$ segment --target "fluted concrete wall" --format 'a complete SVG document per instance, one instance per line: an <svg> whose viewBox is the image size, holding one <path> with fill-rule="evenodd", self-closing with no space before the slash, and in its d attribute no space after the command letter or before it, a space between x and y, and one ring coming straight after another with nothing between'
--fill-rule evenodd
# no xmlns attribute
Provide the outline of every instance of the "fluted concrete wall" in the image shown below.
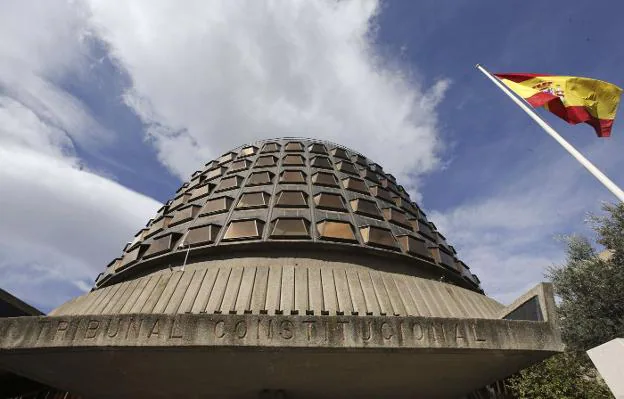
<svg viewBox="0 0 624 399"><path fill-rule="evenodd" d="M339 315L385 315L474 318L497 318L504 306L492 299L472 291L448 284L405 275L378 271L356 266L348 267L324 263L322 267L316 264L306 265L301 262L296 266L290 265L258 266L189 266L184 270L166 270L133 280L106 287L74 299L53 311L50 315L120 314L135 313L163 313L167 314L190 313Z"/></svg>

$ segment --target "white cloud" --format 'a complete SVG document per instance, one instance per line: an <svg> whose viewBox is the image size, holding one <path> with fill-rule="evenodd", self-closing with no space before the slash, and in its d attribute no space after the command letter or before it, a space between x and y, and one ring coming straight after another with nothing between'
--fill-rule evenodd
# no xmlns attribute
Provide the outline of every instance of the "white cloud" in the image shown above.
<svg viewBox="0 0 624 399"><path fill-rule="evenodd" d="M10 289L23 299L50 306L68 299L67 293L57 291L58 285L71 284L82 291L92 284L95 277L111 259L119 254L124 244L155 212L159 205L156 201L130 190L110 180L77 168L64 160L22 147L1 147L0 152L0 183L4 193L0 198L0 208L3 212L0 234L0 281L3 287Z"/></svg>
<svg viewBox="0 0 624 399"><path fill-rule="evenodd" d="M430 212L428 216L456 247L460 256L481 278L486 292L502 302L509 303L537 283L545 280L544 273L547 267L564 262L564 245L557 236L575 233L592 234L588 227L582 225L588 212L599 212L602 201L615 201L614 197L571 157L555 144L550 142L543 148L536 150L537 154L520 169L511 165L508 171L502 171L490 187L491 191L481 198L477 197L452 209ZM592 144L580 149L602 169L619 178L624 163L618 153L620 146L617 142L596 139ZM593 134L587 127L587 134Z"/></svg>
<svg viewBox="0 0 624 399"><path fill-rule="evenodd" d="M97 35L108 43L114 59L131 77L132 85L126 96L127 103L150 125L149 136L158 150L161 161L183 179L210 158L238 145L261 138L287 136L306 136L326 139L354 148L383 165L405 184L416 184L418 176L436 167L440 148L436 128L436 107L449 83L443 80L425 89L403 68L377 55L374 47L375 22L380 5L375 1L185 1L184 6L172 1L139 0L118 3L102 0L91 0L91 21Z"/></svg>
<svg viewBox="0 0 624 399"><path fill-rule="evenodd" d="M46 124L63 132L68 139L81 145L84 149L88 150L103 144L110 144L113 139L112 133L103 128L95 121L86 107L62 87L62 80L69 75L74 79L80 79L82 74L87 73L91 62L87 27L83 8L78 4L60 0L53 0L40 3L34 3L27 1L2 1L3 11L0 15L0 35L3 39L0 43L0 93L10 98L26 107Z"/></svg>
<svg viewBox="0 0 624 399"><path fill-rule="evenodd" d="M53 307L91 286L93 279L113 257L120 253L124 243L156 211L157 202L87 170L85 162L76 155L76 146L88 151L114 142L114 135L100 126L81 101L63 89L62 81L68 78L79 80L88 70L90 61L89 44L85 37L84 7L64 1L31 2L21 1L2 1L0 17L0 99L0 206L1 211L0 234L0 285L23 299L43 308Z"/></svg>
<svg viewBox="0 0 624 399"><path fill-rule="evenodd" d="M126 103L149 125L147 140L153 143L163 164L183 178L204 162L230 148L258 138L298 135L323 138L350 146L375 159L405 182L435 167L440 144L437 139L435 106L443 97L448 81L439 81L430 88L423 88L404 70L376 55L373 43L378 2L295 1L199 2L184 3L143 1L122 3L52 0L42 3L4 0L0 20L0 178L3 195L0 206L7 213L0 226L0 279L3 287L36 304L52 306L89 286L93 278L158 206L156 202L89 171L87 161L78 156L115 143L115 134L103 128L82 101L67 90L65 83L82 84L93 63L92 43L101 39L107 43L109 53L132 82L125 95Z"/></svg>

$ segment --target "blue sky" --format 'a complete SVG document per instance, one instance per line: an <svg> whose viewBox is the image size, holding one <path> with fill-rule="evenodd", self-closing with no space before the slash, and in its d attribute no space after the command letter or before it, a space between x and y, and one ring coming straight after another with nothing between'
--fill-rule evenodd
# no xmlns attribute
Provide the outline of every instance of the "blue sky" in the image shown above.
<svg viewBox="0 0 624 399"><path fill-rule="evenodd" d="M618 1L497 3L468 1L260 2L201 2L134 1L115 6L100 0L32 2L0 0L0 36L7 39L0 46L0 184L5 194L0 202L0 286L46 311L88 289L97 274L193 170L220 153L253 139L290 135L317 137L345 144L369 156L399 177L464 259L480 277L488 294L507 303L543 279L544 268L562 262L564 246L555 238L560 234L587 233L586 212L598 212L602 202L616 199L473 67L478 61L494 72L538 72L596 77L624 86L624 55L618 42L624 35L618 19L624 8ZM617 183L624 186L623 121L616 121L612 139L598 139L587 125L571 126L541 111L541 115Z"/></svg>

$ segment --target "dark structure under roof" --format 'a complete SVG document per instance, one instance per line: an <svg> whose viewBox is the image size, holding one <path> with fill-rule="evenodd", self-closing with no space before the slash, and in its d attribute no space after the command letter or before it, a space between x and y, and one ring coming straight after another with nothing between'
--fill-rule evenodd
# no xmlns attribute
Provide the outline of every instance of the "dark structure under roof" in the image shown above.
<svg viewBox="0 0 624 399"><path fill-rule="evenodd" d="M551 287L542 283L507 307L484 295L478 279L401 185L378 164L356 152L334 144L311 139L285 138L251 143L228 152L194 173L97 278L93 291L59 306L47 317L23 317L0 321L0 365L27 377L86 397L201 396L252 398L264 395L280 397L354 396L461 397L561 350Z"/></svg>
<svg viewBox="0 0 624 399"><path fill-rule="evenodd" d="M44 313L16 297L4 290L0 288L0 317L36 316L44 315Z"/></svg>

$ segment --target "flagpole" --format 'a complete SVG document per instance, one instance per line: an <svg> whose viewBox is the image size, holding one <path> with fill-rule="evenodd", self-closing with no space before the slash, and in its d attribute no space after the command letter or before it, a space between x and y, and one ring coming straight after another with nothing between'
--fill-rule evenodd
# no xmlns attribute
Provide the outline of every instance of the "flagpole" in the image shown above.
<svg viewBox="0 0 624 399"><path fill-rule="evenodd" d="M566 150L622 202L624 202L624 191L621 189L587 159L540 117L537 114L524 100L517 97L498 79L487 71L482 65L478 64L475 67L485 75L509 97L549 134L553 138Z"/></svg>

